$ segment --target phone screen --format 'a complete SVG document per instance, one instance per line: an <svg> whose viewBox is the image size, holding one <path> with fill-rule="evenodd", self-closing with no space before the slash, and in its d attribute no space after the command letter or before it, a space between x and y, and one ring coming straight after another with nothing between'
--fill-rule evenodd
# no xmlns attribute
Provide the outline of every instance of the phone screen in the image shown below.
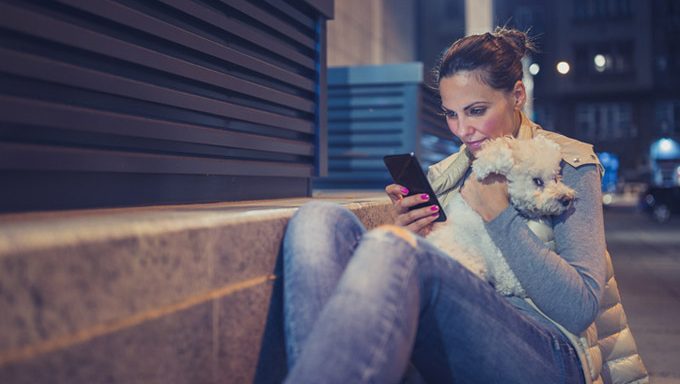
<svg viewBox="0 0 680 384"><path fill-rule="evenodd" d="M384 157L384 161L395 183L406 187L409 191L409 196L417 194L427 193L430 197L429 200L421 204L412 207L411 210L435 204L439 207L439 216L435 221L439 222L446 221L446 215L433 190L414 153L390 155Z"/></svg>

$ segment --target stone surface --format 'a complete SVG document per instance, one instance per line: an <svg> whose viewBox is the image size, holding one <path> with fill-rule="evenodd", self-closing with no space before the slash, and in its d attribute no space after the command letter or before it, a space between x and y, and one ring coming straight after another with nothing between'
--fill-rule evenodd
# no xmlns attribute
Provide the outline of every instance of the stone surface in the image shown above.
<svg viewBox="0 0 680 384"><path fill-rule="evenodd" d="M5 309L0 315L0 350L20 347L61 336L103 322L126 316L153 306L169 304L195 292L206 291L211 288L209 277L212 273L213 257L206 249L209 233L194 230L170 234L109 240L8 255L0 257L0 304Z"/></svg>
<svg viewBox="0 0 680 384"><path fill-rule="evenodd" d="M212 360L212 303L209 302L125 329L98 337L86 342L74 345L48 353L42 354L23 362L0 368L0 382L17 384L52 383L58 384L85 383L93 384L104 383L197 383L213 383Z"/></svg>
<svg viewBox="0 0 680 384"><path fill-rule="evenodd" d="M157 383L265 382L280 381L286 371L281 318L280 279L271 282L271 276L280 276L280 245L287 221L299 206L310 198L196 205L0 215L0 309L0 382L113 383ZM315 198L340 203L354 211L368 228L394 220L384 193L323 193Z"/></svg>
<svg viewBox="0 0 680 384"><path fill-rule="evenodd" d="M267 315L270 310L269 305L272 293L273 284L265 284L229 296L217 302L217 315L218 327L216 357L216 370L219 383L253 383L256 375L257 363L261 355L261 345L267 324ZM282 361L264 351L261 356L265 359L263 369L271 369ZM282 326L282 324L271 324L271 326Z"/></svg>

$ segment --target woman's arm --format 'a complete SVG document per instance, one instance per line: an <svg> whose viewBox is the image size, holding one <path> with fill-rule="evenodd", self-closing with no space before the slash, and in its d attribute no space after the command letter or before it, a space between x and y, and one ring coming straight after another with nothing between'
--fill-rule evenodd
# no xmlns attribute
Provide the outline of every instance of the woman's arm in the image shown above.
<svg viewBox="0 0 680 384"><path fill-rule="evenodd" d="M590 325L597 315L606 277L604 228L601 198L600 175L595 165L585 165L578 168L565 164L563 170L563 182L575 190L577 197L572 207L554 219L553 224L556 246L555 252L551 251L528 227L524 218L520 216L514 208L509 207L494 219L486 223L487 230L531 299L547 315L573 333L578 334Z"/></svg>

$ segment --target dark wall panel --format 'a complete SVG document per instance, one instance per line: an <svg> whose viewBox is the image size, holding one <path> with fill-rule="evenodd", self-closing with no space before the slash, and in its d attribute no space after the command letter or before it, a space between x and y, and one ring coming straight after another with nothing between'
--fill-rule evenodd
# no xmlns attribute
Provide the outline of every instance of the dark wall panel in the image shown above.
<svg viewBox="0 0 680 384"><path fill-rule="evenodd" d="M0 180L4 195L16 197L0 201L0 211L197 202L309 195L310 178L326 172L325 125L325 21L332 16L332 1L324 0L161 0L152 2L139 0L110 0L4 1L0 1ZM117 199L102 189L116 181L124 191L138 190L138 197L129 191ZM36 193L27 193L26 188L39 188L50 192L50 204L39 200ZM83 205L71 197L85 190L91 195ZM183 191L159 193L153 185L162 185ZM233 192L236 179L240 190L251 190L251 194ZM279 188L267 188L269 178ZM194 183L192 188L183 188L184 181Z"/></svg>

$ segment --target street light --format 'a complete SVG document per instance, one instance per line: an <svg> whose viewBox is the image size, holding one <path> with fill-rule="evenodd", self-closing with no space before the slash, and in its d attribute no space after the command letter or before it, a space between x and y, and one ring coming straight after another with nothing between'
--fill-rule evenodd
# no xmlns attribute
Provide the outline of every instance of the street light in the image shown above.
<svg viewBox="0 0 680 384"><path fill-rule="evenodd" d="M561 61L557 63L556 68L559 73L563 75L566 75L570 70L570 65L565 61Z"/></svg>
<svg viewBox="0 0 680 384"><path fill-rule="evenodd" d="M540 66L536 63L532 63L529 67L529 70L530 74L534 76L538 74L540 70Z"/></svg>
<svg viewBox="0 0 680 384"><path fill-rule="evenodd" d="M596 70L599 72L603 72L605 69L607 64L607 60L605 56L601 54L596 54L598 55L595 55L593 60L595 65Z"/></svg>

